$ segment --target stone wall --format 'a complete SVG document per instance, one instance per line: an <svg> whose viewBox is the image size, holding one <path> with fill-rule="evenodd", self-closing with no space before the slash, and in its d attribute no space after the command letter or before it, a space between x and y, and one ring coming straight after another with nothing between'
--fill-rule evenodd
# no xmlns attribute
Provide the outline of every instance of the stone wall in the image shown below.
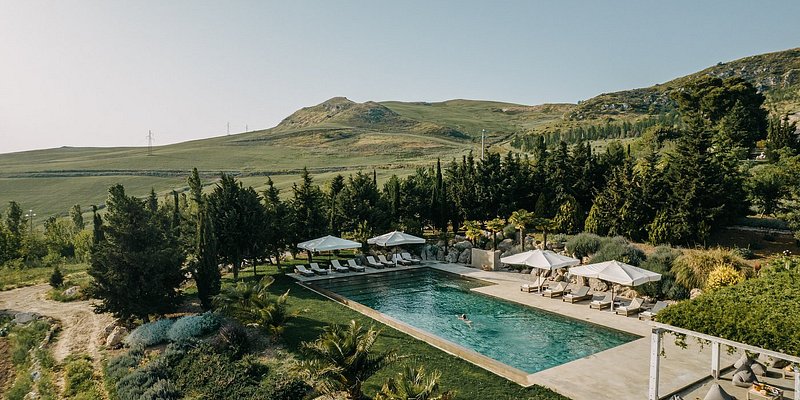
<svg viewBox="0 0 800 400"><path fill-rule="evenodd" d="M501 251L483 250L475 248L471 248L471 266L476 268L483 269L486 265L488 270L497 270L501 268L500 257Z"/></svg>

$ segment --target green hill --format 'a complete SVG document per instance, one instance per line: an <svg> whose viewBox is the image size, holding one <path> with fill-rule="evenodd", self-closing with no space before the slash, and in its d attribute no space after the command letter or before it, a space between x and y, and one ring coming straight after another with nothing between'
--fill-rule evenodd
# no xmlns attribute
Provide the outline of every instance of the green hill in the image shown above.
<svg viewBox="0 0 800 400"><path fill-rule="evenodd" d="M438 157L448 160L479 149L481 131L486 130L487 145L505 151L514 135L550 134L579 126L601 125L611 122L634 122L671 110L669 93L704 73L721 77L740 76L754 83L767 96L769 107L782 113L800 112L800 48L719 64L694 74L651 87L604 94L577 104L548 104L532 106L490 101L452 100L441 102L354 102L343 97L336 97L317 105L300 109L271 129L155 147L150 155L146 148L61 148L4 154L0 154L0 205L14 199L41 217L65 213L72 204L90 205L103 203L108 186L121 182L132 194L145 195L152 188L162 193L185 188L185 179L192 167L197 167L209 182L222 171L237 175L248 185L263 187L267 174L284 190L288 190L305 165L322 183L335 174L376 169L380 180L393 174L406 175L421 165L428 165Z"/></svg>

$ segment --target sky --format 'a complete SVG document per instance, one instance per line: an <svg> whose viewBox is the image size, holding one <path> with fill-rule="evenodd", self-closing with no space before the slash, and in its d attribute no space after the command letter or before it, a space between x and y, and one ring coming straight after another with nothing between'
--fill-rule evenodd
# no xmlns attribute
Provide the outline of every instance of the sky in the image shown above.
<svg viewBox="0 0 800 400"><path fill-rule="evenodd" d="M65 146L145 146L150 129L157 145L222 135L250 130L272 127L294 111L340 95L359 102L370 100L437 101L458 98L492 100L526 104L576 102L602 93L658 84L724 61L800 46L800 1L593 0L509 1L426 0L216 1L0 0L0 153Z"/></svg>

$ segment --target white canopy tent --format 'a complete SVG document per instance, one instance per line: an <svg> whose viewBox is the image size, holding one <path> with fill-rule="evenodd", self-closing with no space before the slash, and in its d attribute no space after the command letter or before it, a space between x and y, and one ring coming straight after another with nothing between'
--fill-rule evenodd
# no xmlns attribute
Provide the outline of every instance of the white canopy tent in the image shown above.
<svg viewBox="0 0 800 400"><path fill-rule="evenodd" d="M367 243L377 245L383 247L391 247L409 244L424 244L426 239L418 237L399 231L394 231L368 239ZM397 260L394 260L396 265Z"/></svg>
<svg viewBox="0 0 800 400"><path fill-rule="evenodd" d="M550 271L561 268L572 266L576 266L580 264L579 260L571 257L560 255L552 251L536 249L501 258L500 261L505 264L518 265L525 265L531 267ZM539 280L540 285L539 289L541 292L541 280Z"/></svg>
<svg viewBox="0 0 800 400"><path fill-rule="evenodd" d="M628 286L637 286L648 282L659 281L661 278L661 274L650 271L614 260L610 261L580 266L568 269L570 274L589 278L593 278L618 284ZM611 312L614 308L613 299L613 285L612 287L612 297Z"/></svg>

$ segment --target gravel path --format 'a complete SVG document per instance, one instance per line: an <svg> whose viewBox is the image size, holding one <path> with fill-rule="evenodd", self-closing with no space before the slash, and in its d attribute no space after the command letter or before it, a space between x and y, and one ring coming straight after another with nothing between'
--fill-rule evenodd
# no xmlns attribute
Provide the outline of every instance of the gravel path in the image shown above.
<svg viewBox="0 0 800 400"><path fill-rule="evenodd" d="M51 288L47 285L38 285L0 292L0 310L5 309L15 312L33 312L60 320L63 327L53 347L53 355L56 361L60 362L70 354L83 353L90 355L96 364L101 360L100 347L104 328L114 320L110 314L95 314L92 307L92 301L58 302L45 299L46 292Z"/></svg>

